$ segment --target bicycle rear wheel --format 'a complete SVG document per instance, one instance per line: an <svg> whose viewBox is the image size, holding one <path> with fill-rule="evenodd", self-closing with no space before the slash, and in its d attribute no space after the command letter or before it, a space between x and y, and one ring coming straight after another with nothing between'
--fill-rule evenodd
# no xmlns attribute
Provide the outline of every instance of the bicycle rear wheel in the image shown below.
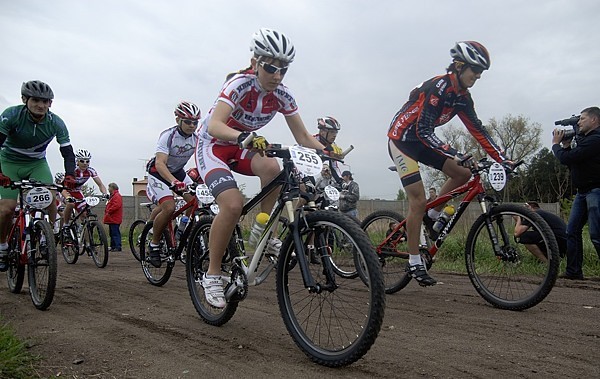
<svg viewBox="0 0 600 379"><path fill-rule="evenodd" d="M131 252L135 258L137 260L141 262L140 253L139 254L140 248L140 244L141 234L144 228L146 221L139 219L134 221L131 225L129 229L128 236L129 244Z"/></svg>
<svg viewBox="0 0 600 379"><path fill-rule="evenodd" d="M64 230L61 230L60 237L61 252L65 260L69 264L75 264L78 260L80 254L78 238L76 231L77 225L74 223L70 225L68 231L70 236L66 238Z"/></svg>
<svg viewBox="0 0 600 379"><path fill-rule="evenodd" d="M99 268L103 268L107 265L109 256L108 251L108 243L106 233L101 223L97 221L93 220L84 225L84 233L87 233L87 242L84 238L84 245L87 245L88 250L95 264Z"/></svg>
<svg viewBox="0 0 600 379"><path fill-rule="evenodd" d="M309 270L316 283L311 289L306 288L303 278L302 265L297 260L301 253L296 251L293 233L290 233L283 243L278 262L276 285L279 306L286 328L296 343L312 361L326 366L336 367L350 364L361 358L370 348L376 339L383 320L385 305L384 284L375 253L366 235L355 222L338 213L327 211L315 211L305 215L305 221L300 222L300 237L305 247L313 241L317 249L332 248L329 244L327 236L333 230L353 246L355 269L360 275L350 277L340 276L324 256L317 262L306 259Z"/></svg>
<svg viewBox="0 0 600 379"><path fill-rule="evenodd" d="M215 326L221 326L230 320L236 311L240 300L229 301L224 308L216 308L212 306L206 301L204 289L201 283L204 275L208 269L210 257L209 256L208 243L211 226L214 217L206 215L200 217L199 221L195 225L188 240L188 245L186 261L186 279L189 293L193 304L199 316L208 324ZM232 274L231 257L239 255L239 250L235 242L237 232L233 234L223 261L222 272Z"/></svg>
<svg viewBox="0 0 600 379"><path fill-rule="evenodd" d="M7 281L10 292L15 293L20 293L24 280L25 266L21 260L21 237L22 233L21 228L17 225L14 229L9 241L8 256L7 261L8 259Z"/></svg>
<svg viewBox="0 0 600 379"><path fill-rule="evenodd" d="M30 293L33 304L37 309L44 310L48 308L52 302L55 290L57 275L57 255L56 246L54 242L54 236L52 228L48 222L44 220L36 220L33 225L29 248L30 248L28 267L28 276Z"/></svg>
<svg viewBox="0 0 600 379"><path fill-rule="evenodd" d="M484 299L498 308L512 310L523 310L535 306L547 296L552 289L557 277L560 261L557 242L552 231L546 222L536 213L522 206L511 204L503 204L492 208L488 214L481 215L474 223L468 235L466 247L466 266L469 277L476 290ZM547 252L547 261L543 262L528 251L525 245L516 243L514 237L515 217L520 217L530 223L533 229L538 231L543 239L543 243Z"/></svg>
<svg viewBox="0 0 600 379"><path fill-rule="evenodd" d="M142 269L146 278L152 285L161 286L167 283L171 275L174 264L174 257L170 256L168 252L173 249L167 230L163 231L160 241L161 251L161 266L157 268L150 263L148 254L150 243L152 239L152 235L151 231L153 227L153 221L148 221L144 227L140 239L140 256Z"/></svg>
<svg viewBox="0 0 600 379"><path fill-rule="evenodd" d="M385 290L388 295L399 291L405 287L409 283L412 278L406 273L405 268L408 261L408 250L406 232L403 227L393 239L399 242L389 244L381 247L377 253L384 280ZM399 223L404 220L403 216L397 212L385 210L380 210L372 213L363 220L361 227L367 234L372 244L377 249L388 236L391 226Z"/></svg>

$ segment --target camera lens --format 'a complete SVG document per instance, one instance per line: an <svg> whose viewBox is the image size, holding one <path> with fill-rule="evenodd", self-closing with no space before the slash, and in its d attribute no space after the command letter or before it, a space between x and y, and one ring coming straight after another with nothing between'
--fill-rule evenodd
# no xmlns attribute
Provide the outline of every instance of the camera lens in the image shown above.
<svg viewBox="0 0 600 379"><path fill-rule="evenodd" d="M565 130L565 131L564 135L562 139L563 141L566 140L572 139L575 135L575 131L572 129L568 129L570 130Z"/></svg>

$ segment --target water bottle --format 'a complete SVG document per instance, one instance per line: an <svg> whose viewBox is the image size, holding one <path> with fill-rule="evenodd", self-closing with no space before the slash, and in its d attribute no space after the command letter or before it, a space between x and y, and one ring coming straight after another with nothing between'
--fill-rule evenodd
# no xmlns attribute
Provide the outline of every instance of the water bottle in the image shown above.
<svg viewBox="0 0 600 379"><path fill-rule="evenodd" d="M189 217L185 215L183 215L180 219L178 224L176 228L175 236L177 240L181 240L180 239L186 227L189 220Z"/></svg>
<svg viewBox="0 0 600 379"><path fill-rule="evenodd" d="M446 225L455 212L455 208L451 205L447 205L443 210L442 212L436 221L433 226L433 230L439 233Z"/></svg>
<svg viewBox="0 0 600 379"><path fill-rule="evenodd" d="M256 246L261 236L265 229L267 223L269 219L269 214L262 212L257 215L255 220L252 225L248 242L250 246Z"/></svg>

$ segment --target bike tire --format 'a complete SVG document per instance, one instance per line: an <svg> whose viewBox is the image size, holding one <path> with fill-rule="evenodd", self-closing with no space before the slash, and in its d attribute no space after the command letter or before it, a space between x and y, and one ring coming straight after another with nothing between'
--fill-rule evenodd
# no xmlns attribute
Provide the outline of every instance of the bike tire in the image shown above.
<svg viewBox="0 0 600 379"><path fill-rule="evenodd" d="M21 260L21 240L22 232L20 227L18 224L14 230L13 234L10 236L7 263L8 267L7 274L7 280L9 289L11 293L20 293L23 287L25 272L25 265Z"/></svg>
<svg viewBox="0 0 600 379"><path fill-rule="evenodd" d="M386 294L392 294L401 290L408 285L412 278L406 273L405 268L408 261L407 256L398 256L398 253L408 253L408 247L405 237L403 242L398 243L388 249L382 248L377 254L384 279L384 282ZM362 222L361 227L367 234L373 246L378 247L387 237L387 233L390 223L399 223L405 219L402 215L396 212L387 210L379 210L368 215Z"/></svg>
<svg viewBox="0 0 600 379"><path fill-rule="evenodd" d="M109 257L109 249L107 236L103 226L99 221L91 220L84 227L85 232L87 232L87 241L84 240L84 245L86 245L95 264L99 268L103 268L107 265Z"/></svg>
<svg viewBox="0 0 600 379"><path fill-rule="evenodd" d="M145 276L149 283L155 286L162 286L167 283L170 278L174 264L174 260L169 259L169 252L172 248L170 239L167 230L163 231L160 242L162 248L161 253L161 266L157 268L150 263L147 253L152 237L151 231L153 227L153 222L149 221L145 225L140 238L140 256L142 269Z"/></svg>
<svg viewBox="0 0 600 379"><path fill-rule="evenodd" d="M551 291L555 283L558 273L560 261L558 247L554 234L546 222L535 212L517 204L502 204L492 208L488 214L481 215L474 223L467 237L466 250L466 266L469 277L477 292L488 302L498 308L518 311L530 308L541 302ZM547 262L545 263L538 259L521 244L516 243L513 237L515 220L515 216L521 217L529 222L532 226L540 232L547 250ZM495 255L489 230L490 226L496 233L499 246L505 256L499 258Z"/></svg>
<svg viewBox="0 0 600 379"><path fill-rule="evenodd" d="M137 261L141 262L140 253L140 244L141 234L146 223L146 220L138 219L133 222L129 228L128 237L130 249L132 254Z"/></svg>
<svg viewBox="0 0 600 379"><path fill-rule="evenodd" d="M33 224L32 232L30 240L30 252L28 264L28 275L30 295L33 303L36 308L40 310L44 310L48 308L53 300L56 285L57 275L57 252L52 228L48 222L44 220L36 220Z"/></svg>
<svg viewBox="0 0 600 379"><path fill-rule="evenodd" d="M77 234L76 230L77 226L76 224L70 224L69 231L71 238L65 238L64 231L65 230L61 230L59 239L61 247L61 252L65 261L69 264L75 264L78 260L80 253L79 243Z"/></svg>
<svg viewBox="0 0 600 379"><path fill-rule="evenodd" d="M206 300L201 281L208 268L210 257L209 258L208 242L211 228L214 217L209 215L202 215L192 230L188 241L186 263L186 280L189 294L195 309L198 314L205 323L215 326L220 326L226 323L232 318L236 311L239 303L238 301L229 301L224 308L216 308L210 305ZM240 255L240 251L235 243L236 233L234 233L226 251L222 271L232 275L231 264L231 257Z"/></svg>
<svg viewBox="0 0 600 379"><path fill-rule="evenodd" d="M367 236L357 223L338 213L329 211L317 211L305 214L305 219L300 222L300 237L306 247L312 239L317 245L327 241L321 234L324 230L338 229L350 243L354 244L355 262L359 275L354 278L344 278L334 273L328 274L327 261L323 259L318 263L305 260L316 284L312 290L305 288L301 266L297 261L299 254L296 250L293 233L289 234L283 242L277 266L276 288L280 312L286 327L296 344L313 362L330 367L337 367L351 364L364 356L376 340L383 321L385 306L385 293L383 280L375 252Z"/></svg>

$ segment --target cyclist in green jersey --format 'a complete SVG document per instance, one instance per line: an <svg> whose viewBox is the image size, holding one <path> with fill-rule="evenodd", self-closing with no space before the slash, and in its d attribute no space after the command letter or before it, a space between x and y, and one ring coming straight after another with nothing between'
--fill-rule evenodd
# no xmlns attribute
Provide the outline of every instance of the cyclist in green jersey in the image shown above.
<svg viewBox="0 0 600 379"><path fill-rule="evenodd" d="M67 174L63 183L65 187L74 188L76 184L74 175L75 165L75 158L66 126L61 118L49 111L54 95L52 90L46 83L39 81L30 81L22 84L21 91L23 104L7 108L0 116L0 271L6 271L7 238L11 225L11 221L17 202L18 191L8 188L12 182L24 179L33 179L46 183L53 183L53 177L45 157L47 146L55 137L60 146L60 151L64 161L64 167ZM56 202L52 202L48 209L51 222L54 223L57 212Z"/></svg>

